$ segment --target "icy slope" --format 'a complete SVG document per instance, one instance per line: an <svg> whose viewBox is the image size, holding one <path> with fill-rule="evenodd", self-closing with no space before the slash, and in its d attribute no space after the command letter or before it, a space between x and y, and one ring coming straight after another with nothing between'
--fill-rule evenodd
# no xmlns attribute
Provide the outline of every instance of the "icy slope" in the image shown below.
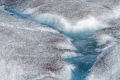
<svg viewBox="0 0 120 80"><path fill-rule="evenodd" d="M63 57L74 56L76 56L76 54L70 50L74 49L69 39L64 36L60 34L56 31L45 26L37 24L33 22L21 19L17 17L13 17L11 16L7 13L4 13L3 10L0 14L0 58L0 79L3 80L70 80L71 76L71 71L74 67L70 64L63 60ZM65 45L66 45L66 47L62 46ZM69 55L68 53L69 51ZM66 54L67 52L67 56Z"/></svg>
<svg viewBox="0 0 120 80"><path fill-rule="evenodd" d="M6 9L12 12L16 12L15 11L18 13L30 15L25 17L31 18L35 21L46 25L51 26L56 29L63 32L68 33L79 33L80 31L87 30L95 30L102 29L106 27L110 27L117 26L119 25L119 21L115 19L120 17L119 15L120 11L120 5L119 7L120 1L118 0L98 0L84 0L86 1L80 0L66 0L68 1L62 0L13 0L1 0L4 2L0 2L6 5Z"/></svg>
<svg viewBox="0 0 120 80"><path fill-rule="evenodd" d="M47 67L49 69L59 69L64 64L67 65L61 57L66 57L66 55L72 56L72 54L75 56L73 52L70 50L74 48L73 47L69 45L69 40L64 39L60 37L59 39L51 36L53 35L60 36L58 35L63 34L72 39L72 42L77 49L75 52L79 54L80 54L80 56L65 59L76 66L76 67L72 72L71 79L74 80L84 80L85 78L89 80L108 80L112 79L113 80L119 78L119 71L114 70L119 68L115 66L118 64L119 60L119 55L118 57L119 51L119 31L120 19L119 21L120 15L120 0L66 0L68 1L62 0L1 0L1 4L5 4L5 10L11 12L10 15L13 16L17 16L17 18L22 18L32 21L32 24L29 24L29 21L27 25L25 21L25 25L24 27L20 20L18 24L17 23L18 29L15 30L20 30L21 34L21 35L25 34L24 36L27 40L26 36L32 36L36 41L36 36L33 37L34 34L39 34L39 29L40 30L45 30L46 37L49 37L42 39L43 41L39 44L46 46L47 44L47 50L45 46L45 52L47 52L54 53L52 52L60 53L60 52L64 53L65 50L65 54L61 55L62 54L54 54L52 58L46 56L44 61L44 59L43 59L43 63L45 60L45 67L47 63ZM64 72L60 72L60 74L56 73L50 71L50 75L52 75L52 79L55 75L57 77L53 78L59 80L66 80L66 79L70 80L70 76L66 77L62 77ZM40 27L40 28L34 26L37 22L38 23L45 27L46 26L50 27L57 30L59 32L50 31L49 27L48 29L44 28ZM32 47L28 45L22 50L24 51L33 49L33 48L37 46ZM8 21L7 17L2 23L4 23L3 26L9 25L7 19ZM56 63L55 64L55 65L60 67L54 67L53 63L49 62L54 62L53 58L55 58ZM15 25L17 24L11 21L15 19L10 19L10 24ZM52 33L52 35L46 33L46 30ZM43 31L42 31L40 36L44 35ZM72 71L66 69L65 71L67 72ZM63 64L58 64L60 60ZM46 77L46 79L50 80L50 77ZM34 33L34 30L37 31L38 33ZM117 27L115 28L110 28L108 27ZM95 65L94 62L96 59L97 58ZM32 25L34 21L36 23ZM47 39L49 40L50 38L50 41L46 41ZM109 29L103 29L105 28L109 28ZM102 53L100 56L98 54ZM56 60L56 56L57 58L59 60ZM91 66L93 68L90 70ZM31 27L26 27L26 26L30 26ZM116 57L111 57L111 56L115 56ZM41 60L43 57L40 57ZM96 32L94 33L94 31L98 31ZM43 67L42 70L44 71ZM43 73L39 74L42 75ZM93 34L95 35L91 36ZM117 57L115 55L116 53ZM104 30L99 30L102 29ZM31 32L26 32L29 31ZM88 76L87 78L85 77Z"/></svg>
<svg viewBox="0 0 120 80"><path fill-rule="evenodd" d="M120 37L119 39L120 35L120 27L113 27L115 28L110 28L97 31L94 35L94 36L98 42L99 48L98 50L102 51L101 55L97 58L97 60L93 66L89 75L87 78L87 80L119 80L120 78L120 72L119 70L120 66L119 61L120 63Z"/></svg>

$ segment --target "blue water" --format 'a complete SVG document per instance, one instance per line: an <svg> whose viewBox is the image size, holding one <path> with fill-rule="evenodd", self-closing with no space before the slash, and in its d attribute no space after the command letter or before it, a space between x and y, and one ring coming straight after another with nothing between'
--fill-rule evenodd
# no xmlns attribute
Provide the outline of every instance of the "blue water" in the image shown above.
<svg viewBox="0 0 120 80"><path fill-rule="evenodd" d="M18 11L15 10L10 8L9 10L9 6L5 6L4 4L5 8L4 9L9 12L10 12L12 16L16 16L21 18L26 19L29 17L31 16L28 14L24 14L24 15Z"/></svg>
<svg viewBox="0 0 120 80"><path fill-rule="evenodd" d="M68 37L72 39L72 41L71 41L73 44L77 49L77 50L73 51L77 53L77 54L81 54L79 53L83 54L83 56L79 56L65 59L67 61L72 64L76 66L75 70L72 71L72 79L70 80L85 80L86 76L88 76L89 73L91 68L96 60L97 56L101 53L96 52L95 50L97 46L97 45L96 41L92 38L91 37L94 32L95 31L84 31L77 33L68 33L61 31L57 30L62 34L63 34ZM26 19L31 16L29 15L21 14L20 12L13 10L10 9L6 7L5 10L9 11L9 13L10 11L12 16L17 16L21 18ZM54 29L58 29L56 28L54 27L56 26L52 26L51 24L44 23L44 24L42 23L44 25L48 26ZM42 22L36 21L35 22L42 24L40 23ZM35 20L31 19L33 21Z"/></svg>

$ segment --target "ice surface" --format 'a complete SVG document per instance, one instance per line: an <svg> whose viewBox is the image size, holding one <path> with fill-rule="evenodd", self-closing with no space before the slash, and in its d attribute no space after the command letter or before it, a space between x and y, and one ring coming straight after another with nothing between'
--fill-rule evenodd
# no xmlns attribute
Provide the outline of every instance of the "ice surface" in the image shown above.
<svg viewBox="0 0 120 80"><path fill-rule="evenodd" d="M102 53L98 58L96 62L92 68L91 71L90 75L87 77L87 80L119 80L120 76L117 76L120 74L119 70L120 66L119 64L120 58L119 54L120 56L119 52L120 52L119 50L120 46L118 42L117 44L116 44L113 46L102 52Z"/></svg>
<svg viewBox="0 0 120 80"><path fill-rule="evenodd" d="M108 28L96 31L93 36L96 40L97 41L99 46L103 46L103 47L112 43L119 41L120 31L119 33L120 27L115 27L113 28Z"/></svg>
<svg viewBox="0 0 120 80"><path fill-rule="evenodd" d="M67 1L61 0L62 1L56 0L29 0L31 1L25 0L15 0L15 1L10 0L9 2L6 0L4 0L4 4L8 4L10 3L13 5L8 5L6 8L10 10L10 9L15 10L23 14L27 14L32 15L28 17L31 17L36 21L43 24L51 26L60 31L67 33L78 33L81 31L86 30L91 31L101 29L108 27L111 27L119 25L119 21L115 19L118 18L119 18L119 12L120 14L119 5L120 4L119 0L114 1L112 0L102 0L104 1L98 0L97 1L91 0L84 0L86 1L80 0L71 0ZM13 3L14 2L14 5ZM108 17L105 17L106 16Z"/></svg>
<svg viewBox="0 0 120 80"><path fill-rule="evenodd" d="M6 80L10 79L11 80L15 80L19 77L20 80L32 80L30 79L41 80L84 80L85 78L88 80L119 80L119 43L119 38L120 32L119 34L120 17L119 12L120 14L120 0L66 0L68 1L62 0L0 0L0 4L4 4L7 11L12 13L5 12L2 6L0 15L1 37L1 58L2 56L1 63L1 72L5 72L0 76ZM72 71L71 71L74 67L70 64L73 64L77 67ZM62 59L64 58L71 63L68 63ZM9 56L4 55L4 53L8 53ZM6 74L11 74L8 76L2 76ZM94 62L97 56L97 60L94 65ZM75 52L71 52L76 48ZM19 18L21 18L27 19L25 20ZM67 58L71 56L73 58ZM99 56L100 52L102 54ZM89 71L90 67L92 69ZM91 35L94 33L92 37ZM78 53L78 55L74 53ZM114 27L116 28L109 28ZM16 55L13 54L16 53Z"/></svg>
<svg viewBox="0 0 120 80"><path fill-rule="evenodd" d="M100 30L96 32L94 37L97 37L99 41L98 42L99 45L103 45L98 47L103 49L100 51L102 51L101 55L97 58L97 60L93 66L89 75L87 78L87 80L119 80L120 78L119 74L120 74L119 68L120 68L119 62L120 60L120 55L119 57L120 53L119 55L120 51L119 52L120 44L119 39L120 35L120 32L119 34L120 27L113 27L115 28L111 28ZM109 42L106 41L110 40L109 41Z"/></svg>
<svg viewBox="0 0 120 80"><path fill-rule="evenodd" d="M73 51L72 53L72 49L76 49L72 46L72 44L68 38L60 34L56 31L52 29L42 25L26 20L20 19L21 18L11 16L7 13L1 12L0 17L0 60L0 79L5 80L55 80L70 80L71 76L71 70L74 69L73 65L70 64L63 60L64 54L69 51L70 52L70 57L76 55ZM66 47L62 46L64 45L68 46ZM69 54L67 54L68 55L69 57Z"/></svg>

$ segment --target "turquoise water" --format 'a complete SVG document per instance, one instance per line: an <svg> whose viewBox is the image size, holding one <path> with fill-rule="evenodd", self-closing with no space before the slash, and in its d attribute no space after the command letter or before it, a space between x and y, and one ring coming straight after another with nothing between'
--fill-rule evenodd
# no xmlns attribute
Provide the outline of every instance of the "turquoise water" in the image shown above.
<svg viewBox="0 0 120 80"><path fill-rule="evenodd" d="M90 70L90 69L94 63L97 57L100 53L96 52L95 50L97 46L97 44L93 38L91 38L91 37L94 32L95 31L84 31L77 33L68 33L61 31L58 30L61 34L63 34L68 37L72 39L72 41L71 41L73 44L77 49L77 50L73 51L77 53L77 54L81 54L79 53L83 54L83 56L79 56L71 58L64 59L67 61L72 64L76 66L75 70L72 71L72 79L70 80L85 80L86 76L89 74ZM7 7L4 9L10 12L11 12L12 17L13 16L17 16L21 18L26 19L31 16L29 15L25 15L24 13L24 15L17 11L9 9ZM57 30L57 28L54 27L56 26L52 26L51 24L46 23L42 23L38 21L35 21L36 22L50 27ZM35 19L31 19L33 22L34 20Z"/></svg>

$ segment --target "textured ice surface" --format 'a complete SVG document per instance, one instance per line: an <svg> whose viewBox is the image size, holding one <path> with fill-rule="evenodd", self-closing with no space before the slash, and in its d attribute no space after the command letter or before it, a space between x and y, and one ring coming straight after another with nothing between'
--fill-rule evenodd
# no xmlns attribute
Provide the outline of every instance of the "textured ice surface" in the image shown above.
<svg viewBox="0 0 120 80"><path fill-rule="evenodd" d="M68 63L64 61L62 57L68 57L65 55L67 51L68 52L69 52L68 56L76 55L75 53L70 50L74 49L69 39L64 36L60 34L56 31L45 26L37 24L33 22L21 19L20 19L17 17L13 17L6 13L2 12L0 14L0 57L0 79L3 80L70 80L71 76L71 70L75 68L74 67ZM64 45L68 46L66 47L62 46Z"/></svg>
<svg viewBox="0 0 120 80"><path fill-rule="evenodd" d="M87 80L119 80L120 78L119 74L120 74L119 68L120 68L119 62L120 60L120 55L119 57L120 53L119 55L120 50L119 52L120 44L119 46L120 43L118 42L117 44L113 45L109 48L108 49L103 51L102 53L98 58L96 62L92 68L90 75L87 77Z"/></svg>
<svg viewBox="0 0 120 80"><path fill-rule="evenodd" d="M104 1L98 0L84 0L86 1L80 0L66 0L68 1L62 0L26 0L7 0L3 0L4 2L2 3L8 6L5 7L10 11L14 11L14 10L22 13L23 14L27 14L31 15L27 18L31 18L30 17L35 20L33 21L37 21L40 23L51 26L52 24L52 27L58 30L68 33L68 32L77 33L81 31L86 30L86 29L90 31L92 30L96 30L101 29L107 27L111 27L119 25L119 21L115 19L118 18L119 18L120 8L119 6L120 2L119 0L102 0ZM12 3L9 6L8 4ZM106 16L108 17L105 17Z"/></svg>
<svg viewBox="0 0 120 80"><path fill-rule="evenodd" d="M119 69L120 67L119 63L120 59L119 52L120 54L120 41L119 43L120 39L119 41L120 34L119 29L120 31L120 27L113 27L115 28L110 28L97 31L94 36L95 37L97 38L98 42L99 46L100 44L99 49L100 47L102 52L101 54L97 59L97 60L93 66L89 75L87 78L87 80L119 80L120 78L120 73Z"/></svg>
<svg viewBox="0 0 120 80"><path fill-rule="evenodd" d="M41 80L84 80L85 78L88 80L119 80L119 42L119 33L120 27L119 29L120 22L119 17L120 19L120 0L63 0L0 0L0 4L5 4L5 10L9 11L11 16L16 16L17 19L13 19L16 17L11 17L3 14L7 13L3 8L1 12L5 12L6 13L1 13L1 27L2 35L6 35L2 37L1 43L3 44L2 48L3 48L2 52L6 53L8 52L11 57L6 58L6 55L0 54L5 57L1 62L4 65L1 65L2 69L4 73L1 75L8 74L6 71L13 68L9 67L3 67L8 63L13 66L15 70L14 72L8 71L11 72L10 77L13 76L10 80L16 80L16 75L21 80L32 80L30 79ZM75 53L70 50L74 49L68 37L72 39L72 44L78 49L74 51L78 54L77 58ZM72 71L73 67L72 65L63 60L64 57L68 61L77 67ZM7 80L8 76L0 76ZM5 47L10 47L10 51ZM97 60L94 65L97 55L98 56ZM27 20L19 19L20 18L28 19ZM17 54L13 55L14 52L17 52ZM17 65L12 65L12 62L16 64ZM13 74L18 71L19 69L19 73ZM61 34L67 35L66 37L62 35ZM110 27L116 27L114 28L108 28ZM41 54L35 54L39 52ZM99 57L99 53L102 53ZM93 37L91 35L94 33ZM4 44L7 42L9 44ZM37 23L42 25L35 24ZM47 28L49 27L54 29ZM52 29L58 30L56 31ZM71 57L73 58L66 58ZM8 60L9 62L5 61ZM27 56L30 55L30 57Z"/></svg>

